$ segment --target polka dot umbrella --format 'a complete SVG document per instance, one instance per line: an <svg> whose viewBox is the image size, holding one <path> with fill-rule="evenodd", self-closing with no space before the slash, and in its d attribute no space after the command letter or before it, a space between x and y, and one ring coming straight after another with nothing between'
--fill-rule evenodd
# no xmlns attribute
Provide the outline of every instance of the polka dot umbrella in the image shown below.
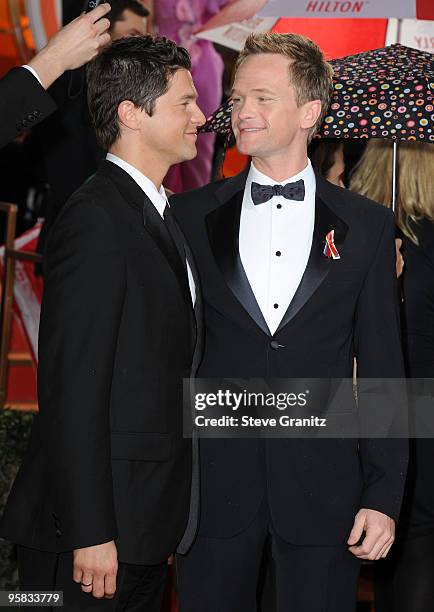
<svg viewBox="0 0 434 612"><path fill-rule="evenodd" d="M389 138L396 140L417 140L434 142L434 56L399 44L395 44L388 47L362 53L333 61L334 74L334 92L330 107L320 133L320 137L345 138L368 138L372 137Z"/></svg>
<svg viewBox="0 0 434 612"><path fill-rule="evenodd" d="M434 143L434 55L398 44L383 48L369 51L331 61L334 71L334 90L331 103L322 126L318 133L319 138L386 138L395 140L414 140ZM231 104L230 99L210 116L201 130L231 135ZM396 145L394 151L394 170L396 169ZM396 183L394 172L394 187Z"/></svg>

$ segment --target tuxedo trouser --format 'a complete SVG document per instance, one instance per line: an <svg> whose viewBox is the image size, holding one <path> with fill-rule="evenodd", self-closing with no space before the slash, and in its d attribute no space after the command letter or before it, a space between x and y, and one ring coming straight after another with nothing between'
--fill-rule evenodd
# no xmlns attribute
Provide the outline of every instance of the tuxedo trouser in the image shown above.
<svg viewBox="0 0 434 612"><path fill-rule="evenodd" d="M63 605L61 609L65 612L86 611L117 612L125 610L131 612L161 612L162 600L164 591L167 569L167 563L149 566L119 563L116 584L116 594L114 599L98 599L89 594L82 591L81 586L73 581L73 569L72 552L55 554L18 546L18 565L20 590L25 591L34 590L45 591L50 590L63 591ZM51 608L43 607L35 609L47 610ZM53 607L53 612L59 608Z"/></svg>
<svg viewBox="0 0 434 612"><path fill-rule="evenodd" d="M375 564L374 571L375 599L375 608L377 612L431 612L434 608L434 532L421 535L412 534L403 536L396 541L388 557Z"/></svg>
<svg viewBox="0 0 434 612"><path fill-rule="evenodd" d="M273 529L267 505L263 502L255 518L245 530L231 538L215 538L198 535L188 555L177 555L177 578L180 612L255 612L258 608L258 584L263 556L268 544L271 544L272 562L272 572L276 600L272 608L262 608L263 612L353 612L356 608L360 561L350 553L345 545L337 546L297 546L284 541Z"/></svg>

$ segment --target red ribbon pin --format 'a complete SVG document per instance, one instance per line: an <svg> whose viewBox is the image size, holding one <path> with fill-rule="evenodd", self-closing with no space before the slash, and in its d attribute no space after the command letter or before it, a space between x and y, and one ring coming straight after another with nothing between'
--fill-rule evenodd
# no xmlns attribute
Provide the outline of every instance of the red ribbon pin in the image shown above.
<svg viewBox="0 0 434 612"><path fill-rule="evenodd" d="M340 256L338 251L334 243L334 229L330 231L329 231L326 236L326 242L324 250L324 255L329 258L336 259L340 259Z"/></svg>

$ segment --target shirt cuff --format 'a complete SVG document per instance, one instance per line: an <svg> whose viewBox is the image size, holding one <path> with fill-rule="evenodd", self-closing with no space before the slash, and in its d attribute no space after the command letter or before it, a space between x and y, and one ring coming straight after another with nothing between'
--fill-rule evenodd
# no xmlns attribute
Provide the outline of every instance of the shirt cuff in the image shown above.
<svg viewBox="0 0 434 612"><path fill-rule="evenodd" d="M42 83L42 82L37 73L33 68L28 65L23 65L22 67L26 69L37 79L41 86L43 86Z"/></svg>

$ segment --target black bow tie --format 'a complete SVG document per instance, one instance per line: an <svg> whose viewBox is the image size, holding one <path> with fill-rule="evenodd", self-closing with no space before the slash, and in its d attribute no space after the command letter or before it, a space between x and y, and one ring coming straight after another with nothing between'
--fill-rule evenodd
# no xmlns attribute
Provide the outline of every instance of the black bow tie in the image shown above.
<svg viewBox="0 0 434 612"><path fill-rule="evenodd" d="M303 201L305 197L305 187L303 179L298 180L298 181L284 185L277 184L275 185L263 185L253 182L251 185L251 194L252 200L255 205L261 204L268 201L274 196L282 196L290 200Z"/></svg>

